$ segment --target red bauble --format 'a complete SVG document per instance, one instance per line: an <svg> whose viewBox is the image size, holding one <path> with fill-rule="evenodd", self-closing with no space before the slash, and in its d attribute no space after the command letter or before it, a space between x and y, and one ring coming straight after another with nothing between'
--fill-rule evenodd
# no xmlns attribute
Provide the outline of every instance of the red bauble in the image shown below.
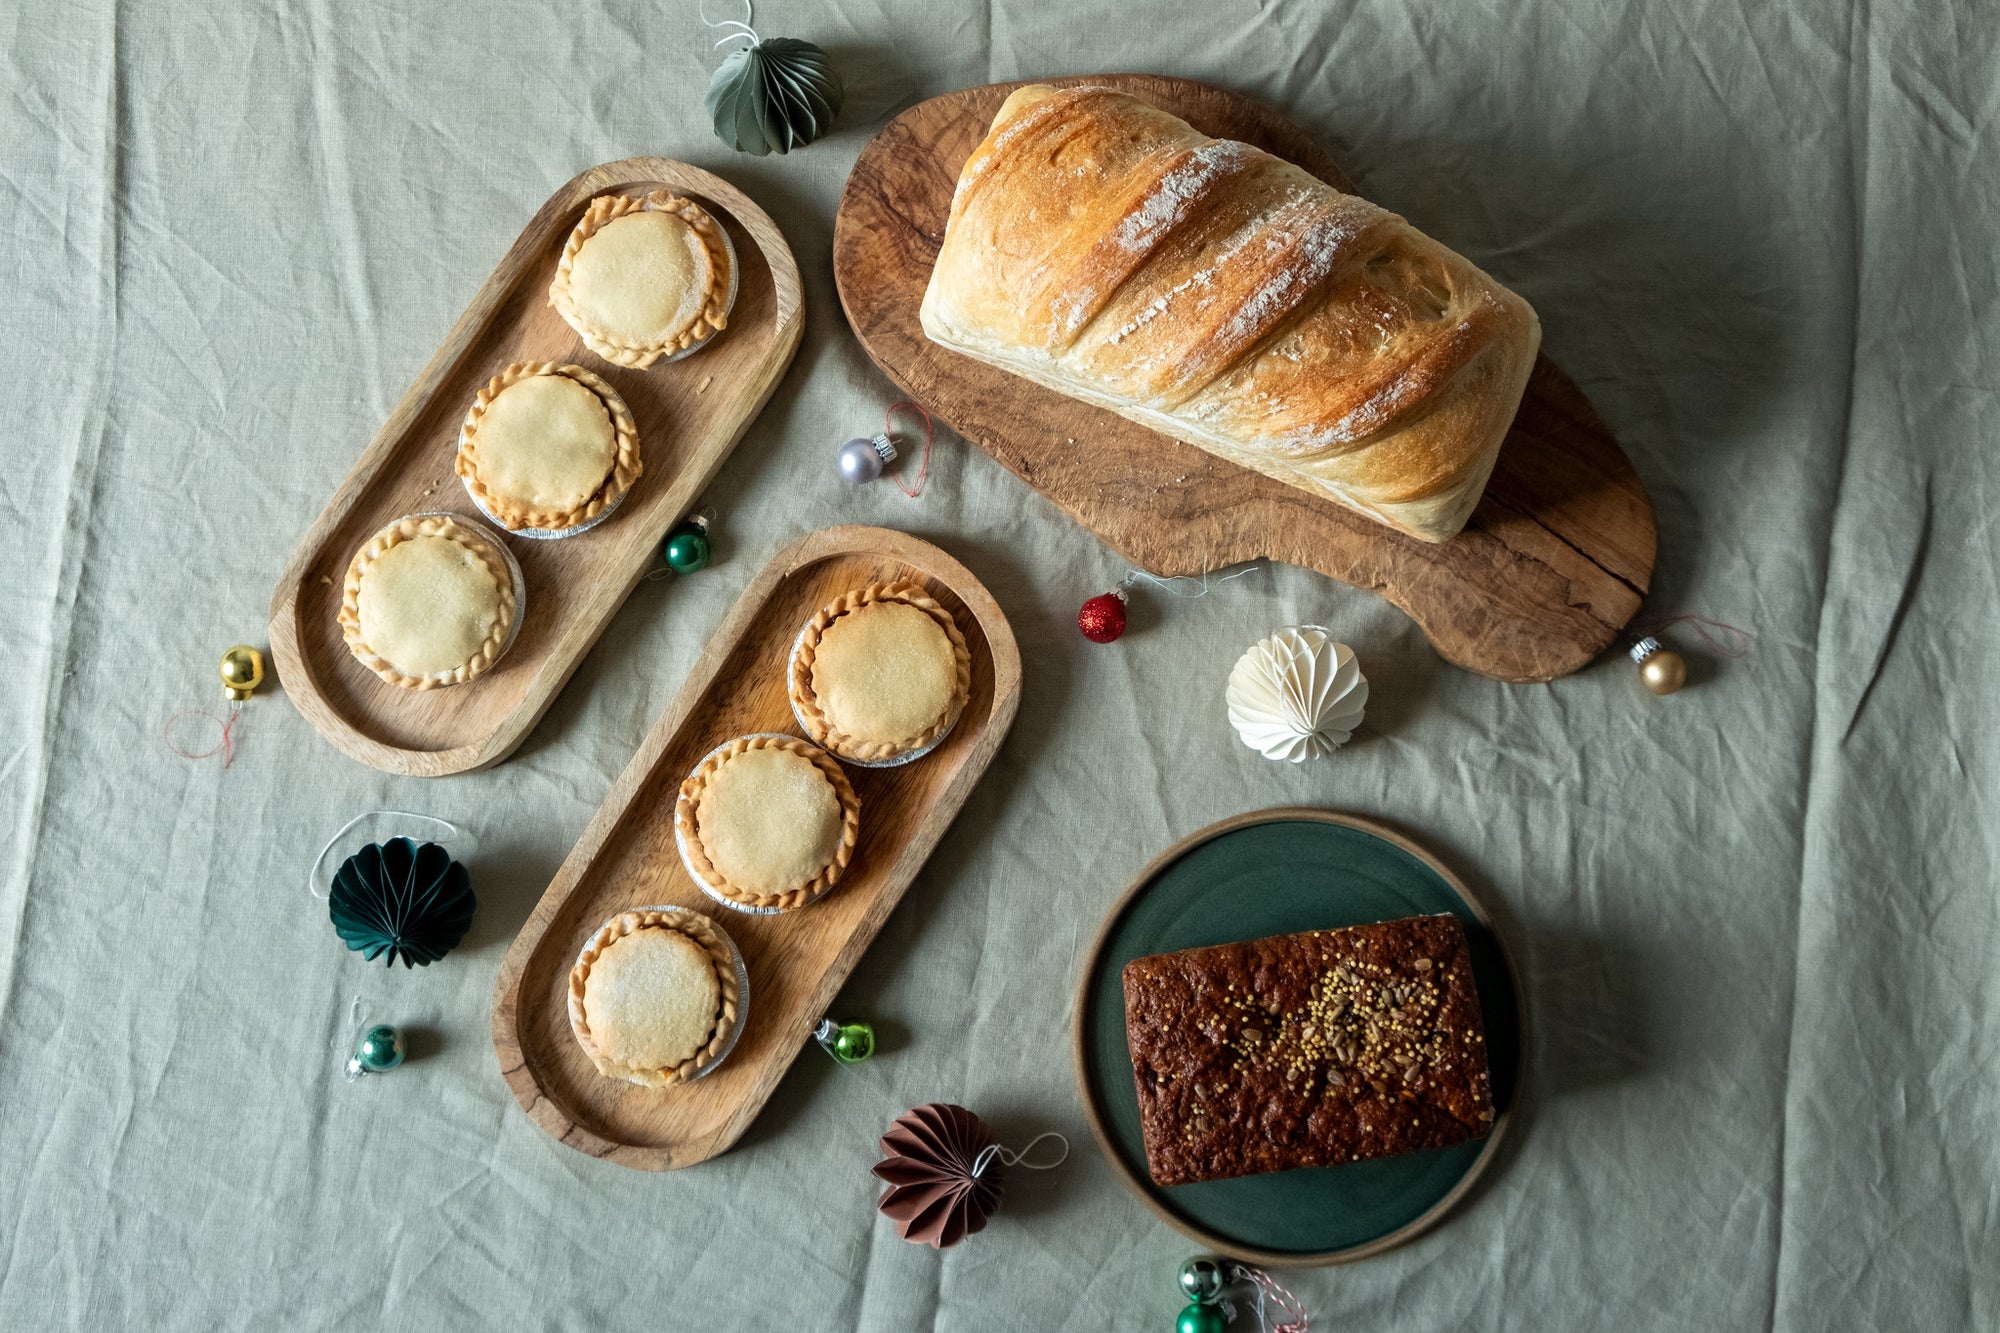
<svg viewBox="0 0 2000 1333"><path fill-rule="evenodd" d="M1124 594L1114 590L1091 598L1082 605L1078 618L1079 629L1088 640L1102 644L1113 642L1121 636L1126 627L1126 610Z"/></svg>

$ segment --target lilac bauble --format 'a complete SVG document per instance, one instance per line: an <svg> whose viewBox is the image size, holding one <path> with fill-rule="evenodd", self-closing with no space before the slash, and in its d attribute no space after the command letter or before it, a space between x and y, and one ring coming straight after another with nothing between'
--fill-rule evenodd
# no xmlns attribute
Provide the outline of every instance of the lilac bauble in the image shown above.
<svg viewBox="0 0 2000 1333"><path fill-rule="evenodd" d="M897 458L897 451L887 435L881 434L871 438L856 438L848 441L840 447L836 459L837 470L842 480L851 485L859 485L874 481L882 475L885 465Z"/></svg>

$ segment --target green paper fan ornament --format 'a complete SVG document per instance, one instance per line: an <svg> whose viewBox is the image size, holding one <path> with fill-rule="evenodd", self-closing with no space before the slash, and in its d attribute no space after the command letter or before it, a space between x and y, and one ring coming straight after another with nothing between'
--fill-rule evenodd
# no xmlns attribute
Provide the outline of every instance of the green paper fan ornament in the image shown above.
<svg viewBox="0 0 2000 1333"><path fill-rule="evenodd" d="M465 868L438 844L401 837L368 845L342 863L334 877L328 897L329 918L345 944L371 962L386 954L386 966L393 967L400 956L406 968L438 961L462 940L473 918L476 902Z"/></svg>
<svg viewBox="0 0 2000 1333"><path fill-rule="evenodd" d="M830 129L843 101L844 87L826 52L815 44L795 38L762 39L747 21L751 11L746 3L746 21L706 22L710 27L732 29L717 45L737 40L749 43L731 52L712 77L705 104L719 138L739 151L761 156L773 151L782 154L816 140Z"/></svg>

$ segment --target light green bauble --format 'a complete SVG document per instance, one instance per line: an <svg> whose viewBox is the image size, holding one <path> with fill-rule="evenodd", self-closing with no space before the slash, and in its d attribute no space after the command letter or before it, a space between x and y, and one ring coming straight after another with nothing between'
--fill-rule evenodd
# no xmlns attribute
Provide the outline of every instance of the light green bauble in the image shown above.
<svg viewBox="0 0 2000 1333"><path fill-rule="evenodd" d="M872 1025L864 1021L839 1023L831 1019L823 1019L817 1026L813 1034L816 1041L838 1062L845 1065L859 1064L870 1058L875 1051L875 1036Z"/></svg>
<svg viewBox="0 0 2000 1333"><path fill-rule="evenodd" d="M868 1059L874 1053L875 1041L872 1026L864 1022L855 1022L841 1025L828 1048L836 1060L844 1064L858 1064Z"/></svg>

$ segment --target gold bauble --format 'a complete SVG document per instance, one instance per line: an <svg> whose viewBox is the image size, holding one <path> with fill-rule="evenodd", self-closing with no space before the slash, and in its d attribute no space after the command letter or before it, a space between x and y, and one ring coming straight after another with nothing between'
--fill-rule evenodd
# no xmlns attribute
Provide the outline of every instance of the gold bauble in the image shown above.
<svg viewBox="0 0 2000 1333"><path fill-rule="evenodd" d="M1662 649L1648 655L1640 665L1641 677L1647 689L1656 695L1670 695L1680 690L1686 683L1686 668L1683 659L1674 651Z"/></svg>
<svg viewBox="0 0 2000 1333"><path fill-rule="evenodd" d="M261 651L252 646L239 644L231 647L220 658L219 672L227 698L233 701L248 700L264 680L264 660Z"/></svg>

